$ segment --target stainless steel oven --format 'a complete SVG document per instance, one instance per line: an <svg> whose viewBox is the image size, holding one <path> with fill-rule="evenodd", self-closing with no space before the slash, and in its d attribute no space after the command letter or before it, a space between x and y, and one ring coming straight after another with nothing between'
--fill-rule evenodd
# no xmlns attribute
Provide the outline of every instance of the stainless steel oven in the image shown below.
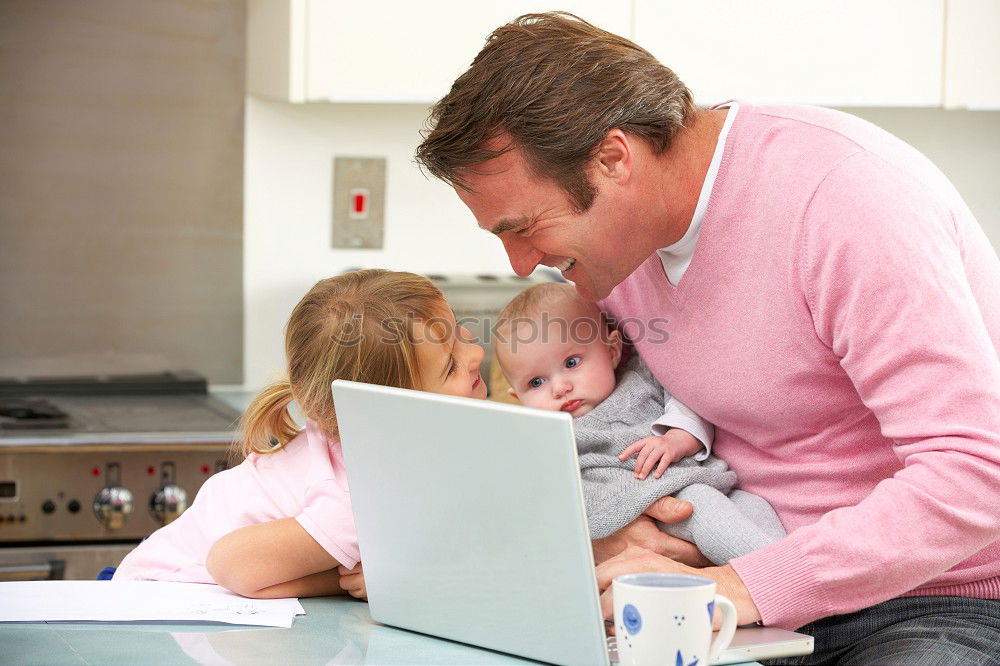
<svg viewBox="0 0 1000 666"><path fill-rule="evenodd" d="M204 480L227 467L239 411L208 394L204 379L188 373L165 373L160 375L0 380L0 580L94 579L104 566L115 566L143 537L179 516L195 497Z"/></svg>

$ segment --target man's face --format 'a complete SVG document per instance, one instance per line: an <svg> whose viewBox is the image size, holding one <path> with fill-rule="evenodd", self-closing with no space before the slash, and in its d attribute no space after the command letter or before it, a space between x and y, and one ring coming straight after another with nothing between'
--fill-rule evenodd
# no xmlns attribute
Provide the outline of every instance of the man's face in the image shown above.
<svg viewBox="0 0 1000 666"><path fill-rule="evenodd" d="M586 300L595 301L605 297L647 257L649 252L629 243L630 218L634 213L625 197L625 191L598 168L589 175L598 192L591 209L581 213L575 212L567 193L553 181L540 178L532 173L517 147L501 156L477 166L478 173L467 173L465 178L472 191L456 188L457 195L471 210L480 227L497 235L503 243L514 272L521 276L528 276L539 264L558 268L566 279L574 283L580 295Z"/></svg>

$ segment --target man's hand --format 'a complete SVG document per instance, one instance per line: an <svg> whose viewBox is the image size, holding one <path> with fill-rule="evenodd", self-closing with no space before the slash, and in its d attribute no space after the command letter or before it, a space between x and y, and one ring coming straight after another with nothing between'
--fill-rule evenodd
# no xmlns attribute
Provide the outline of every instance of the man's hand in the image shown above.
<svg viewBox="0 0 1000 666"><path fill-rule="evenodd" d="M340 576L340 585L349 594L353 597L363 600L367 600L367 594L361 561L357 564L353 569L348 569L342 565L338 567L338 572Z"/></svg>
<svg viewBox="0 0 1000 666"><path fill-rule="evenodd" d="M671 428L664 434L647 437L637 441L625 449L619 456L619 460L624 460L633 455L638 454L635 465L635 479L645 479L651 470L655 478L659 479L671 464L700 451L703 447L700 441L691 434L681 428Z"/></svg>
<svg viewBox="0 0 1000 666"><path fill-rule="evenodd" d="M599 564L621 553L630 547L637 546L697 568L711 565L710 561L702 555L694 544L662 532L655 523L654 519L667 523L679 522L689 517L694 509L690 503L668 496L661 498L648 507L643 515L617 532L603 539L596 540L592 542L595 561Z"/></svg>
<svg viewBox="0 0 1000 666"><path fill-rule="evenodd" d="M741 625L759 621L761 616L748 591L740 578L730 566L712 567L698 569L690 567L642 548L632 547L613 558L597 566L596 571L598 585L601 592L601 602L603 617L608 618L614 615L611 583L616 576L633 573L676 573L700 576L714 579L717 584L717 593L731 600L737 609L737 623Z"/></svg>

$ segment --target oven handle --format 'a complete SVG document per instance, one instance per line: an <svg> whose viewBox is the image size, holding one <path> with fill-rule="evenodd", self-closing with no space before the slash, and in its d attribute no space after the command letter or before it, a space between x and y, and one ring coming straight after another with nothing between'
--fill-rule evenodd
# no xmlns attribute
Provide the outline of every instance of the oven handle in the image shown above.
<svg viewBox="0 0 1000 666"><path fill-rule="evenodd" d="M62 580L65 572L65 560L49 560L43 562L28 564L0 565L0 582L44 580Z"/></svg>

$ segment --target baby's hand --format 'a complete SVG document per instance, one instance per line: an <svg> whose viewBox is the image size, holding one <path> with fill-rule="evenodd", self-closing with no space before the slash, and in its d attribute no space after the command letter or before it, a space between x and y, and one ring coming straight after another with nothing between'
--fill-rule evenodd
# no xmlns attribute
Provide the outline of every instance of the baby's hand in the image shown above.
<svg viewBox="0 0 1000 666"><path fill-rule="evenodd" d="M672 428L662 435L649 437L639 440L624 450L619 456L619 460L624 460L638 452L635 467L635 478L644 480L655 466L654 477L659 479L671 463L675 462L698 452L702 447L700 441L685 430L678 428Z"/></svg>

